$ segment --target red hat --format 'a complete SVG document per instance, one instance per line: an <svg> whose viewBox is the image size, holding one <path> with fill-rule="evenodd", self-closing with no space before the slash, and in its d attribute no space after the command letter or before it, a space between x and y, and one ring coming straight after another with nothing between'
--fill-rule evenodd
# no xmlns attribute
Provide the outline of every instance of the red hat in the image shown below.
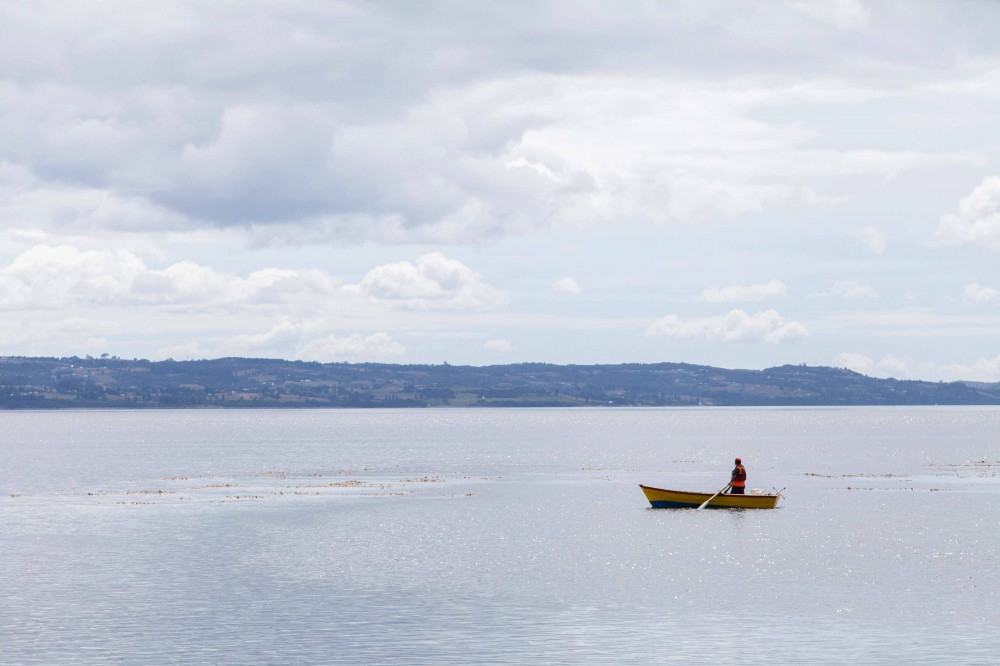
<svg viewBox="0 0 1000 666"><path fill-rule="evenodd" d="M741 463L741 458L737 457L735 460L735 463Z"/></svg>

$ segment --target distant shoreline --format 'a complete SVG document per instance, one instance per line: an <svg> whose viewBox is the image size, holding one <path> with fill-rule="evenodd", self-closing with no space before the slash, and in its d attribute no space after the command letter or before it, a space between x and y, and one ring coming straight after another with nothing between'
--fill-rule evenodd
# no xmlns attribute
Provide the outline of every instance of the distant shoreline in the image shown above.
<svg viewBox="0 0 1000 666"><path fill-rule="evenodd" d="M154 361L106 357L0 357L0 410L99 409L216 409L409 408L442 407L536 408L643 406L654 407L736 406L753 407L932 405L1000 405L1000 383L964 382L935 382L871 378L849 370L818 366L783 366L761 370L736 370L679 363L572 365L538 363L480 366L361 363L326 363L246 358L182 361Z"/></svg>

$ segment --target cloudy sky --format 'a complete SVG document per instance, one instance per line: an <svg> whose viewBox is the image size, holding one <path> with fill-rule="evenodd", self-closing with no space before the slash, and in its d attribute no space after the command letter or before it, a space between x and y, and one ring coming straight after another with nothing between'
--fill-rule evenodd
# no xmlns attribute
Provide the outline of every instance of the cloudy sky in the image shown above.
<svg viewBox="0 0 1000 666"><path fill-rule="evenodd" d="M451 364L682 362L748 369L799 363L847 367L877 377L1000 380L1000 2L864 2L860 0L559 2L126 1L0 0L0 355L110 355L156 359L258 356L313 360Z"/></svg>

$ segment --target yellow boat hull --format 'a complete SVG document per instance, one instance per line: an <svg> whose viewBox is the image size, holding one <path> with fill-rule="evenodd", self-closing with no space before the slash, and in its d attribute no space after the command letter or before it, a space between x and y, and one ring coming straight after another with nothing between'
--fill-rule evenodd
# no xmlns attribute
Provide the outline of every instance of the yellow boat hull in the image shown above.
<svg viewBox="0 0 1000 666"><path fill-rule="evenodd" d="M681 491L657 488L639 484L652 508L696 508L711 498L714 493L705 493ZM705 508L735 508L758 509L771 509L776 508L780 493L778 494L748 495L738 495L720 494L713 498Z"/></svg>

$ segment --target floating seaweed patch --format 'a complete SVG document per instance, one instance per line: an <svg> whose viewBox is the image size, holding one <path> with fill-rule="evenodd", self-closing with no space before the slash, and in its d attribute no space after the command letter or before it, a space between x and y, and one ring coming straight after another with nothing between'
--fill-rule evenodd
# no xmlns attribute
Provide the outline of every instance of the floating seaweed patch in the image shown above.
<svg viewBox="0 0 1000 666"><path fill-rule="evenodd" d="M885 473L886 474L863 473L849 473L837 475L824 474L808 472L803 474L805 476L819 478L826 478L830 479L837 478L845 479L854 478L882 478L886 479L895 478L907 478L907 475L900 475Z"/></svg>
<svg viewBox="0 0 1000 666"><path fill-rule="evenodd" d="M429 485L445 483L452 480L461 481L490 480L495 477L462 475L451 476L430 474L402 477L382 471L374 478L315 472L299 474L281 470L270 470L257 473L250 472L249 478L203 477L174 476L154 479L161 482L172 481L173 485L158 488L147 479L136 479L125 482L124 487L108 489L93 489L85 495L95 498L106 498L120 504L129 504L129 498L137 498L132 504L162 504L169 502L224 504L234 502L261 501L290 501L294 498L333 498L346 496L357 497L381 497L408 496L429 489ZM66 493L77 494L75 490Z"/></svg>
<svg viewBox="0 0 1000 666"><path fill-rule="evenodd" d="M425 476L418 479L402 479L401 482L404 483L440 483L445 480L440 477L433 477Z"/></svg>
<svg viewBox="0 0 1000 666"><path fill-rule="evenodd" d="M905 475L887 474L854 473L849 474L843 474L838 477L840 478L905 478Z"/></svg>
<svg viewBox="0 0 1000 666"><path fill-rule="evenodd" d="M918 491L937 492L941 489L934 488L926 489L911 487L898 487L894 488L880 487L879 488L873 487L857 487L847 486L846 490L853 491L855 490L860 491L895 492L906 491Z"/></svg>
<svg viewBox="0 0 1000 666"><path fill-rule="evenodd" d="M367 481L353 480L348 480L333 482L322 484L302 484L295 486L288 486L294 488L343 488L366 487L371 487L377 485Z"/></svg>
<svg viewBox="0 0 1000 666"><path fill-rule="evenodd" d="M958 478L991 478L1000 476L1000 462L991 462L984 459L979 461L959 463L943 463L931 464L930 467L934 469L939 476L952 476Z"/></svg>
<svg viewBox="0 0 1000 666"><path fill-rule="evenodd" d="M263 500L267 498L262 495L232 495L225 498L209 500L214 503L223 503L235 501L240 501Z"/></svg>

